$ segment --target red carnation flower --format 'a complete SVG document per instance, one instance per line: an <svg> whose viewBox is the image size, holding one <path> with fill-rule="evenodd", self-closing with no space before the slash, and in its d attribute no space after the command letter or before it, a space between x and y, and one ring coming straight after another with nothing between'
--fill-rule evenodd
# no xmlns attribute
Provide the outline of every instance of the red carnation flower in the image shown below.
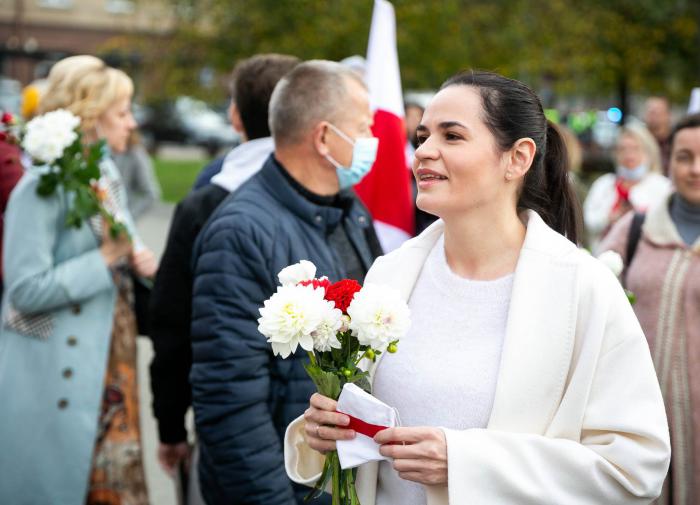
<svg viewBox="0 0 700 505"><path fill-rule="evenodd" d="M306 286L312 285L315 289L320 287L327 291L330 285L330 281L326 278L321 279L317 279L305 280L298 283L297 285Z"/></svg>
<svg viewBox="0 0 700 505"><path fill-rule="evenodd" d="M3 113L1 121L5 124L10 124L13 120L13 115L10 113L7 112Z"/></svg>
<svg viewBox="0 0 700 505"><path fill-rule="evenodd" d="M4 132L0 132L0 141L6 141L8 138L6 133Z"/></svg>
<svg viewBox="0 0 700 505"><path fill-rule="evenodd" d="M354 294L362 289L361 285L357 281L350 279L344 279L331 285L326 290L325 299L334 302L336 307L344 313L347 313L347 309L353 300Z"/></svg>

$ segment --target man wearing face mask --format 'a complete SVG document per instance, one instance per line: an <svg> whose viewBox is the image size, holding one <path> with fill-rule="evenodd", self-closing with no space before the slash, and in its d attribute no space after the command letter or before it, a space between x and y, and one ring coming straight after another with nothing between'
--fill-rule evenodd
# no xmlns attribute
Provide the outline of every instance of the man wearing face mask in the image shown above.
<svg viewBox="0 0 700 505"><path fill-rule="evenodd" d="M304 412L308 397L316 390L302 366L308 359L303 349L285 360L273 356L269 345L257 329L258 310L276 290L278 271L305 258L318 266L317 276L327 275L332 282L349 277L362 282L369 267L381 251L369 214L351 189L371 169L378 145L370 130L372 118L365 84L351 71L334 62L312 61L300 64L278 83L270 101L269 118L275 149L260 171L221 204L200 233L193 251L194 276L192 321L193 361L191 376L195 421L201 446L199 472L204 497L209 505L240 504L300 505L309 489L294 486L285 474L282 441L287 424Z"/></svg>

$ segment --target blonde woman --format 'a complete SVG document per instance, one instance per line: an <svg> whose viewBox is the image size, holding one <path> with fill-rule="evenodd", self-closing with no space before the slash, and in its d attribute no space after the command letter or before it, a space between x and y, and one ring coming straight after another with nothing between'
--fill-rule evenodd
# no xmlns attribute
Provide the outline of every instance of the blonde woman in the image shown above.
<svg viewBox="0 0 700 505"><path fill-rule="evenodd" d="M68 200L61 191L47 198L37 196L38 174L30 169L12 193L5 216L4 245L5 292L0 333L0 395L3 412L0 419L0 503L25 504L144 504L148 502L142 465L135 363L136 328L132 304L133 293L130 273L143 277L152 277L157 267L152 253L143 247L131 219L119 173L106 152L99 166L108 189L108 202L127 226L132 239L122 236L113 240L95 217L78 229L65 226ZM123 151L135 123L129 108L134 85L127 75L90 56L76 56L59 61L50 72L48 87L40 106L40 114L63 107L79 116L86 141L105 140L111 152Z"/></svg>
<svg viewBox="0 0 700 505"><path fill-rule="evenodd" d="M661 172L661 160L658 145L647 129L643 125L631 124L621 129L615 149L616 172L603 175L594 182L584 203L584 221L594 248L615 222L630 210L641 212L663 200L671 191L671 183Z"/></svg>

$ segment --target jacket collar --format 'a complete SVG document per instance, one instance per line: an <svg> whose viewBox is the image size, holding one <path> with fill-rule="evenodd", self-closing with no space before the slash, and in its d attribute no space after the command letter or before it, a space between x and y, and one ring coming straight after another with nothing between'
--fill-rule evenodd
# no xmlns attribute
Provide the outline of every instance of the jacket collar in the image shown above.
<svg viewBox="0 0 700 505"><path fill-rule="evenodd" d="M529 210L520 216L527 225L526 236L516 267L506 329L506 334L489 429L543 433L550 422L563 392L573 348L577 300L577 259L579 253L575 245L546 225L537 213ZM444 229L444 223L438 220L421 234L375 265L376 271L367 275L371 282L391 284L408 300L428 254ZM369 370L372 379L380 360Z"/></svg>
<svg viewBox="0 0 700 505"><path fill-rule="evenodd" d="M356 197L350 192L341 192L341 198L346 199L353 199L352 203L348 205L349 209L345 211L339 207L318 205L305 198L296 190L292 186L281 171L286 169L275 159L274 154L271 154L264 163L259 175L267 190L283 205L292 213L302 220L317 228L324 230L332 229L340 223L345 213L358 227L365 228L371 223L369 216L356 201Z"/></svg>
<svg viewBox="0 0 700 505"><path fill-rule="evenodd" d="M658 205L649 210L642 226L644 238L659 247L688 248L688 246L681 237L675 224L672 219L670 212L671 198L672 200L673 194L666 198ZM690 248L694 251L700 251L700 239Z"/></svg>

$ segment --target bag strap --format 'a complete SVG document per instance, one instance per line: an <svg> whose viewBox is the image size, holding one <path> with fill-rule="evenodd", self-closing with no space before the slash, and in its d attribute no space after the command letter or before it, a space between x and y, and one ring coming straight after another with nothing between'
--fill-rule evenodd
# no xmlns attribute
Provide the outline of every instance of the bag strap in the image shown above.
<svg viewBox="0 0 700 505"><path fill-rule="evenodd" d="M637 249L637 247L641 238L642 228L645 218L645 214L636 212L633 217L629 231L626 252L626 266L628 269L631 264Z"/></svg>

